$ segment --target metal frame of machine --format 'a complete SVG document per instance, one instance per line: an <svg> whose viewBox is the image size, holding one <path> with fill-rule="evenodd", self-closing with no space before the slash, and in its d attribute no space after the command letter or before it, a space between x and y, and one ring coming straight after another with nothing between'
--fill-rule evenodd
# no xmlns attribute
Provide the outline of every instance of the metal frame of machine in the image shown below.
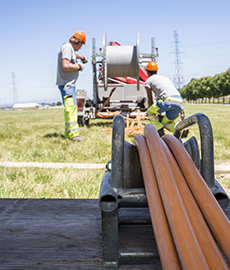
<svg viewBox="0 0 230 270"><path fill-rule="evenodd" d="M120 220L119 213L119 209L124 208L144 208L148 207L147 199L143 180L140 162L137 150L135 146L125 141L124 136L125 121L123 115L116 115L113 120L112 145L112 155L111 160L107 165L107 169L102 180L100 189L99 204L101 211L103 239L103 270L119 269L120 260L138 260L142 259L146 260L155 258L159 254L155 251L150 251L146 252L140 251L126 252L119 250L118 239L119 226L122 224L144 224L151 221L130 219L125 222ZM223 189L214 177L214 164L213 141L212 128L209 120L206 115L199 113L184 120L177 125L174 136L180 140L181 133L184 129L194 124L198 124L201 141L201 160L198 143L195 137L192 137L183 144L188 153L213 194L223 210L229 205L229 198Z"/></svg>
<svg viewBox="0 0 230 270"><path fill-rule="evenodd" d="M112 97L109 103L118 103L121 108L121 104L133 106L135 102L137 107L139 102L138 97L142 96L147 97L145 89L143 87L143 81L140 80L140 76L143 72L140 67L147 64L150 60L154 60L158 55L158 50L155 46L155 38L151 39L151 53L139 53L139 33L137 33L137 41L135 46L120 46L117 42L113 47L114 42L109 42L110 46L107 45L107 36L104 32L103 39L103 49L96 53L96 42L93 38L93 52L92 56L93 74L93 103L97 111L100 108L107 97L108 98L111 87L118 87L119 94L113 99ZM133 79L131 83L126 80L122 80L122 78L128 78ZM133 92L136 94L128 94L128 92ZM97 83L100 76L101 82ZM125 90L129 88L130 90ZM103 96L107 94L107 96Z"/></svg>
<svg viewBox="0 0 230 270"><path fill-rule="evenodd" d="M92 56L93 78L93 104L90 106L86 106L85 110L84 119L80 122L89 123L89 118L96 118L96 111L100 109L108 98L110 93L115 87L117 91L113 91L113 95L109 101L109 105L101 111L101 115L108 115L107 110L112 110L115 108L121 110L123 115L128 113L129 111L130 117L135 116L135 110L139 109L143 112L147 110L147 94L144 85L144 81L140 79L147 75L145 73L141 67L146 64L151 60L155 60L158 55L158 49L155 45L155 38L151 39L151 53L139 53L139 33L137 33L137 41L135 46L121 46L116 42L111 42L107 45L107 36L104 32L103 39L103 48L99 48L99 52L96 52L96 41L93 37L92 44Z"/></svg>

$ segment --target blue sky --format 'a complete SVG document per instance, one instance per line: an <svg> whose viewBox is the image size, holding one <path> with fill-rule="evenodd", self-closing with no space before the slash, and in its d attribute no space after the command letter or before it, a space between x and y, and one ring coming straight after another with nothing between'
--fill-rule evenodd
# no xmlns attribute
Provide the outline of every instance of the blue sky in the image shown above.
<svg viewBox="0 0 230 270"><path fill-rule="evenodd" d="M174 30L179 36L182 67L185 85L193 78L199 78L205 76L211 76L226 71L230 66L230 18L229 14L230 6L230 0L199 0L182 0L160 0L124 1L118 0L114 1L72 0L9 0L0 2L0 31L1 37L0 50L1 54L0 67L1 84L0 91L0 105L13 103L13 88L17 89L18 102L43 101L56 101L61 100L59 91L56 85L57 53L60 47L76 30L83 30L87 36L86 44L78 53L89 57L89 62L81 73L77 83L77 89L85 89L91 98L93 90L91 57L92 53L92 38L96 39L97 48L102 47L103 33L107 32L107 41L116 41L124 45L136 46L137 32L140 36L140 52L151 52L151 38L155 37L155 43L159 50L159 57L157 61L159 68L158 74L164 75L173 80L174 72ZM15 79L13 85L12 73L14 73Z"/></svg>

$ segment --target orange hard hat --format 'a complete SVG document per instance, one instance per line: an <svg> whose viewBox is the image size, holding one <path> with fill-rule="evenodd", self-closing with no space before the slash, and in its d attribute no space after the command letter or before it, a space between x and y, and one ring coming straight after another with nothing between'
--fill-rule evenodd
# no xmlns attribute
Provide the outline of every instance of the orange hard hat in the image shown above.
<svg viewBox="0 0 230 270"><path fill-rule="evenodd" d="M78 31L74 33L73 37L74 37L82 41L84 45L86 41L86 36L84 32L80 31Z"/></svg>
<svg viewBox="0 0 230 270"><path fill-rule="evenodd" d="M158 66L155 61L150 61L147 65L145 70L148 71L153 71L158 70Z"/></svg>

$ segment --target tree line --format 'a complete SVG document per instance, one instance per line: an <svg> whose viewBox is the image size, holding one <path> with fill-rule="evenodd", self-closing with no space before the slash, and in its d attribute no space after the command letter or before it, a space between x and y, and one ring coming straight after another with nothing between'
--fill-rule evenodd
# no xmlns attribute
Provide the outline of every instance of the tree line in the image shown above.
<svg viewBox="0 0 230 270"><path fill-rule="evenodd" d="M203 99L209 98L208 99L214 98L225 97L229 95L230 95L230 67L227 71L216 75L214 77L208 76L197 79L193 78L187 85L183 86L183 87L180 92L182 97L187 99L188 101L192 100Z"/></svg>

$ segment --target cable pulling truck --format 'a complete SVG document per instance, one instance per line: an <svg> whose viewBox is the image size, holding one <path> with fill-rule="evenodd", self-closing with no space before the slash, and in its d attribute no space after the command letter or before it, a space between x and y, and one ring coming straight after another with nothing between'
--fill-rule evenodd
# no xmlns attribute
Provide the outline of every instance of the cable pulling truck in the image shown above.
<svg viewBox="0 0 230 270"><path fill-rule="evenodd" d="M89 125L89 119L98 117L105 118L112 118L115 111L119 111L123 116L129 114L130 117L135 117L137 108L143 115L148 107L147 93L144 87L144 81L148 78L144 70L144 68L149 61L155 61L158 56L158 49L155 45L155 39L151 38L151 53L139 53L139 33L137 33L137 41L135 46L122 46L116 42L109 42L107 46L107 36L104 32L103 39L103 47L99 48L99 52L96 52L96 41L93 37L92 44L92 57L93 79L93 100L91 101L87 99L87 95L81 91L77 90L76 94L78 107L78 122L80 126Z"/></svg>

